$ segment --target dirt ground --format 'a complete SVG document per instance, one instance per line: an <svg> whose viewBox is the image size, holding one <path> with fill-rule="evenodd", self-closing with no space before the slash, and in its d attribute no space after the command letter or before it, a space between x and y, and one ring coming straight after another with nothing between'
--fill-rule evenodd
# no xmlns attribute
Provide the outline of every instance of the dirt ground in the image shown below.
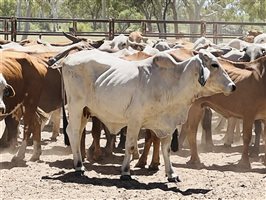
<svg viewBox="0 0 266 200"><path fill-rule="evenodd" d="M9 150L0 149L0 198L3 199L154 199L217 199L215 200L229 199L266 200L266 168L261 161L262 153L256 158L251 159L252 170L246 170L238 169L235 165L241 156L242 147L242 143L229 148L224 147L222 141L223 134L214 134L214 140L215 146L212 152L201 152L200 157L204 165L201 169L193 169L186 165L190 155L189 149L184 149L172 154L171 159L174 169L179 176L182 182L178 183L168 183L164 173L164 165L162 157L159 171L153 172L148 170L148 166L144 169L133 168L137 160L131 161L131 167L133 180L129 181L120 181L120 168L123 157L123 152L116 152L111 158L104 158L100 163L85 161L85 166L87 170L83 177L74 173L72 156L70 148L65 146L63 142L63 136L61 133L56 142L50 142L51 129L47 126L42 133L42 151L41 160L37 162L30 162L29 160L32 153L32 146L27 147L25 161L17 164L11 162L14 153ZM90 123L87 127L88 132L86 142L87 147L91 144ZM140 153L143 148L144 139L139 139ZM104 140L102 140L102 146L104 146ZM22 136L20 135L19 142Z"/></svg>

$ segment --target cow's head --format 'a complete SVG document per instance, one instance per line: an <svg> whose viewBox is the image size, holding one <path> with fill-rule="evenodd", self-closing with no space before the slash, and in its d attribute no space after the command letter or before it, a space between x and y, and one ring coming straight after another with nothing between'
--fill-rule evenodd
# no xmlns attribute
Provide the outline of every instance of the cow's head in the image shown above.
<svg viewBox="0 0 266 200"><path fill-rule="evenodd" d="M115 50L113 51L118 51L120 50L128 47L128 37L122 34L121 34L117 36L112 40L112 42L110 44L111 49Z"/></svg>
<svg viewBox="0 0 266 200"><path fill-rule="evenodd" d="M253 44L249 46L242 49L243 52L244 50L244 55L242 56L238 59L239 61L248 62L252 61L256 59L265 55L266 55L266 45L262 46L263 45Z"/></svg>
<svg viewBox="0 0 266 200"><path fill-rule="evenodd" d="M199 68L199 77L198 82L202 85L200 86L204 86L204 94L209 95L216 93L223 93L227 95L234 91L236 88L235 84L233 82L225 71L221 66L218 61L216 57L209 52L205 50L200 50L198 55L201 61L201 64Z"/></svg>
<svg viewBox="0 0 266 200"><path fill-rule="evenodd" d="M5 103L4 102L4 98L6 98L13 97L15 94L14 89L8 84L7 83L3 75L1 73L0 76L0 114L4 114L6 109Z"/></svg>

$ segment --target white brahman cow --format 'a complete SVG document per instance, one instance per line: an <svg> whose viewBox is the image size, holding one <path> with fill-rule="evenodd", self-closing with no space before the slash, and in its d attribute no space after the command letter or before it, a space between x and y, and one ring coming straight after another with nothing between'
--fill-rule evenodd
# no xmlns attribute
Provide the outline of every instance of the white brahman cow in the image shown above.
<svg viewBox="0 0 266 200"><path fill-rule="evenodd" d="M111 133L115 134L119 132L121 128L127 126L127 131L125 155L122 165L121 179L127 180L131 179L130 172L130 161L131 155L137 147L137 140L140 128L152 129L161 140L161 145L165 166L165 170L169 181L179 181L178 177L174 173L170 160L170 147L172 134L178 124L183 124L186 120L190 106L195 99L203 96L207 96L216 93L224 93L228 95L235 90L235 85L226 73L220 66L216 58L206 51L202 51L196 56L178 64L168 53L160 52L152 57L139 61L127 61L98 50L90 50L88 51L83 51L69 55L62 64L62 70L68 104L69 114L69 123L67 129L73 154L75 171L84 171L80 149L80 142L83 129L87 122L89 115L97 117L107 126Z"/></svg>

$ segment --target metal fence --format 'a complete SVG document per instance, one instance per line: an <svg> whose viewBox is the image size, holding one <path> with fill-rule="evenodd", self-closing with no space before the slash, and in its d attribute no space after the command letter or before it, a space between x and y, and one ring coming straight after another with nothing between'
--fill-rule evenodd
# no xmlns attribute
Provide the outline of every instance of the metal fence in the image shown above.
<svg viewBox="0 0 266 200"><path fill-rule="evenodd" d="M212 38L215 43L221 39L235 38L236 37L245 35L248 30L255 29L266 32L266 23L236 22L220 22L198 21L194 21L152 20L124 20L111 18L109 19L67 19L63 18L59 19L43 18L32 18L0 17L0 35L3 35L5 40L17 41L17 36L30 35L62 36L63 36L62 31L72 30L73 33L78 36L99 37L104 37L111 40L115 36L121 33L127 35L132 31L137 29L141 31L143 35L148 37L169 38L197 38L203 36L208 38ZM31 24L31 28L27 31L20 27L25 27L26 23ZM191 27L197 28L195 30L192 34ZM45 29L45 24L48 25ZM53 28L50 28L52 24Z"/></svg>

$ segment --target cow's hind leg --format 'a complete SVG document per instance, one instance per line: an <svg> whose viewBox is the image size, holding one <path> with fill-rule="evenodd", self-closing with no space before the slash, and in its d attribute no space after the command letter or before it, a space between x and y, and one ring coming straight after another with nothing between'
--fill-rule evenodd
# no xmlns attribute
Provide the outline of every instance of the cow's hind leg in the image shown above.
<svg viewBox="0 0 266 200"><path fill-rule="evenodd" d="M27 142L29 139L31 133L29 129L31 129L28 127L30 126L25 123L24 127L23 138L21 145L18 150L18 151L14 156L12 159L12 161L16 161L14 162L22 160L25 158L25 154L27 146Z"/></svg>
<svg viewBox="0 0 266 200"><path fill-rule="evenodd" d="M61 113L61 108L58 108L60 109L55 109L57 110L53 111L50 121L52 121L53 125L52 123L53 126L51 139L52 141L56 141L57 140L57 136L59 136L60 130L60 123L61 115L60 117Z"/></svg>
<svg viewBox="0 0 266 200"><path fill-rule="evenodd" d="M170 161L170 156L171 150L170 145L171 147L171 140L172 136L171 134L166 137L161 139L161 147L164 161L165 167L165 172L169 182L180 182L179 178L174 172L172 165Z"/></svg>
<svg viewBox="0 0 266 200"><path fill-rule="evenodd" d="M35 116L33 121L34 121L33 139L33 154L31 158L30 157L30 161L36 161L40 159L41 151L41 124L37 118L37 116Z"/></svg>
<svg viewBox="0 0 266 200"><path fill-rule="evenodd" d="M160 152L159 154L160 148L160 139L154 134L156 133L153 133L151 134L153 146L153 151L152 160L149 166L149 169L152 170L159 170L160 160Z"/></svg>
<svg viewBox="0 0 266 200"><path fill-rule="evenodd" d="M92 127L91 134L92 132L93 141L88 151L88 155L92 155L92 159L96 161L100 160L102 153L100 145L100 138L101 134L102 126L103 125L101 121L95 117L92 117Z"/></svg>
<svg viewBox="0 0 266 200"><path fill-rule="evenodd" d="M129 180L131 179L130 172L130 162L131 156L138 147L137 146L137 141L140 128L140 125L137 123L130 123L132 124L128 124L127 131L125 147L125 154L121 169L121 180Z"/></svg>
<svg viewBox="0 0 266 200"><path fill-rule="evenodd" d="M70 144L72 151L73 155L74 165L75 171L84 173L85 169L82 162L82 158L80 145L82 136L83 129L85 128L87 122L88 116L89 118L88 108L86 107L82 109L79 110L82 112L78 112L78 109L74 111L69 107L69 123L67 127L67 133L69 137Z"/></svg>
<svg viewBox="0 0 266 200"><path fill-rule="evenodd" d="M152 142L152 137L151 139L152 135L150 134L152 134L150 130L148 129L146 130L145 139L145 143L144 147L143 152L136 165L135 166L135 167L144 168L145 168L145 166L147 163L147 159L149 152Z"/></svg>

